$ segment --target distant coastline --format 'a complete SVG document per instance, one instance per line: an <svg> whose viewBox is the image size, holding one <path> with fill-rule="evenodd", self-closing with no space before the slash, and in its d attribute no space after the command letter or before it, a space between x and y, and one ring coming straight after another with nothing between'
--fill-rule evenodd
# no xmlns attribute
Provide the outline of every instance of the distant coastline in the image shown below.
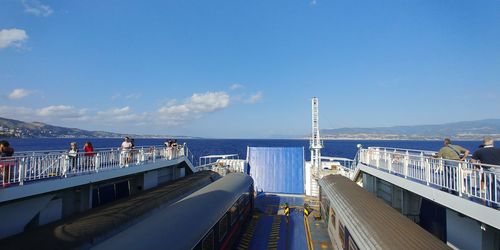
<svg viewBox="0 0 500 250"><path fill-rule="evenodd" d="M491 137L496 140L500 140L500 135L496 134L492 135L486 134L488 135L481 135L459 136L448 136L444 135L440 136L409 136L362 136L357 137L355 136L349 136L327 137L323 137L322 140L372 140L401 141L439 141L445 138L449 138L453 140L466 141L477 141L482 140L486 137Z"/></svg>
<svg viewBox="0 0 500 250"><path fill-rule="evenodd" d="M379 127L367 128L349 128L327 129L321 130L321 135L324 140L419 140L424 141L441 140L444 138L450 138L454 140L471 141L481 140L485 137L491 137L495 139L500 139L500 119L483 119L485 120L468 121L440 124L425 125L405 126Z"/></svg>
<svg viewBox="0 0 500 250"><path fill-rule="evenodd" d="M444 138L451 138L452 140L469 141L479 141L486 137L491 137L496 140L500 140L500 119L488 119L486 120L470 121L433 125L402 126L365 128L349 128L327 129L321 130L321 134L322 140L345 140L354 141L359 140L384 141L438 141ZM73 138L77 139L90 138L110 138L108 139L121 138L127 136L135 138L150 139L162 139L166 138L187 139L212 139L206 138L181 135L155 134L151 135L119 133L102 131L91 131L75 128L69 128L51 125L39 122L26 122L0 117L0 138ZM282 135L262 139L290 139L309 140L309 135L290 136Z"/></svg>
<svg viewBox="0 0 500 250"><path fill-rule="evenodd" d="M69 128L51 125L39 122L27 122L0 117L0 138L39 138L43 139L54 138L107 138L111 139L116 138L122 138L126 136L135 138L154 139L168 138L189 139L193 139L197 137L177 135L148 135L120 133L101 131L91 131L75 128Z"/></svg>
<svg viewBox="0 0 500 250"><path fill-rule="evenodd" d="M340 137L338 138L321 138L321 140L326 141L441 141L447 137L437 138L373 138L369 137L365 138L346 138ZM480 141L484 139L484 137L470 138L466 139L460 138L455 138L451 137L450 139L458 141ZM310 138L300 138L300 140L310 140ZM500 140L500 137L494 138L496 137L492 137L496 140Z"/></svg>

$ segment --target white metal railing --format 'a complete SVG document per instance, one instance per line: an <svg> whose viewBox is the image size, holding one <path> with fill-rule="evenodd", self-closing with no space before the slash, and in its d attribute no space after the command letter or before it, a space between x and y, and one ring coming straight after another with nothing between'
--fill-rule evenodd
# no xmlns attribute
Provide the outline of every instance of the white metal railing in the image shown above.
<svg viewBox="0 0 500 250"><path fill-rule="evenodd" d="M199 158L199 165L196 167L197 171L206 170L211 170L218 173L223 176L229 173L238 172L244 173L245 171L246 161L239 159L239 155L235 154L228 154L226 155L212 155L204 156Z"/></svg>
<svg viewBox="0 0 500 250"><path fill-rule="evenodd" d="M4 157L0 159L0 186L5 187L12 185L22 185L26 182L54 178L64 178L84 174L89 174L97 172L126 167L138 166L163 160L171 160L185 157L189 160L195 159L185 144L176 147L154 146L141 146L130 150L110 149L98 149L91 153L82 152L75 155L71 155L66 151L53 151L45 152L41 151L33 152L25 152L9 157Z"/></svg>
<svg viewBox="0 0 500 250"><path fill-rule="evenodd" d="M332 174L331 171L335 171L335 174L339 174L348 178L351 179L354 177L356 169L356 161L352 159L340 157L321 156L321 168L318 174L313 168L312 175L318 178L321 178L326 175Z"/></svg>
<svg viewBox="0 0 500 250"><path fill-rule="evenodd" d="M199 165L196 167L201 167L210 166L216 163L218 163L219 160L232 159L239 159L239 155L237 154L225 154L223 155L209 155L203 156L199 158Z"/></svg>
<svg viewBox="0 0 500 250"><path fill-rule="evenodd" d="M340 167L344 168L348 170L355 170L355 160L347 158L339 157L335 157L321 156L322 164L329 163L327 162L337 163L341 166Z"/></svg>
<svg viewBox="0 0 500 250"><path fill-rule="evenodd" d="M414 155L433 155L437 153L436 151L425 150L411 149L398 148L384 147L369 147L369 149L372 149L386 152L388 151L396 153L406 153Z"/></svg>
<svg viewBox="0 0 500 250"><path fill-rule="evenodd" d="M189 159L192 164L195 165L194 156L194 155L189 148L189 146L188 148L185 142L182 147L183 149L183 151L182 151L185 155L186 158Z"/></svg>
<svg viewBox="0 0 500 250"><path fill-rule="evenodd" d="M500 166L460 161L448 160L434 157L424 153L429 151L419 151L420 155L413 152L382 148L370 147L369 149L359 149L359 161L365 165L379 169L398 176L416 181L429 186L449 191L458 195L481 201L487 205L496 204L500 204Z"/></svg>

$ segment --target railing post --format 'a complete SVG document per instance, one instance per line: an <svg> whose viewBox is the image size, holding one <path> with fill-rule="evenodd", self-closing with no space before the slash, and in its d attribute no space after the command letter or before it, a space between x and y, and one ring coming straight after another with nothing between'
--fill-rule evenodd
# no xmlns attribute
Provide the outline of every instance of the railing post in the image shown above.
<svg viewBox="0 0 500 250"><path fill-rule="evenodd" d="M423 152L421 152L420 155L420 165L421 163L420 167L421 166L419 170L420 174L419 172L419 176L422 172L424 176L425 179L426 170L425 172L425 160ZM421 178L423 177L418 177Z"/></svg>
<svg viewBox="0 0 500 250"><path fill-rule="evenodd" d="M95 172L98 172L100 167L100 160L101 156L100 153L97 153L95 159Z"/></svg>
<svg viewBox="0 0 500 250"><path fill-rule="evenodd" d="M428 159L425 160L425 165L424 165L426 173L426 183L428 187L430 183L431 170L430 169L430 164Z"/></svg>
<svg viewBox="0 0 500 250"><path fill-rule="evenodd" d="M62 176L67 177L67 169L69 165L69 157L66 155L65 157L63 166L62 171Z"/></svg>
<svg viewBox="0 0 500 250"><path fill-rule="evenodd" d="M462 195L462 184L463 180L462 175L462 164L465 164L461 162L458 164L456 176L457 178L456 182L457 190L459 194L460 198Z"/></svg>
<svg viewBox="0 0 500 250"><path fill-rule="evenodd" d="M499 203L498 194L498 188L497 184L498 180L497 181L498 176L497 176L498 174L497 173L493 175L494 179L493 181L494 185L494 190L493 188L494 192L492 193L494 193L493 198L494 196L494 201L497 203Z"/></svg>
<svg viewBox="0 0 500 250"><path fill-rule="evenodd" d="M392 154L390 153L388 154L386 154L388 159L387 158L388 166L388 172L391 173L392 171Z"/></svg>
<svg viewBox="0 0 500 250"><path fill-rule="evenodd" d="M404 158L404 176L406 179L408 174L409 160L409 153L407 150Z"/></svg>
<svg viewBox="0 0 500 250"><path fill-rule="evenodd" d="M377 154L376 155L376 167L379 168L380 164L380 150L378 147L376 150Z"/></svg>
<svg viewBox="0 0 500 250"><path fill-rule="evenodd" d="M25 172L24 157L20 159L18 164L19 166L19 185L23 185L24 183Z"/></svg>
<svg viewBox="0 0 500 250"><path fill-rule="evenodd" d="M156 161L156 147L153 147L153 163L157 162Z"/></svg>
<svg viewBox="0 0 500 250"><path fill-rule="evenodd" d="M144 153L144 149L142 146L141 149L139 151L139 155L137 160L137 164L142 163L143 163L145 158Z"/></svg>

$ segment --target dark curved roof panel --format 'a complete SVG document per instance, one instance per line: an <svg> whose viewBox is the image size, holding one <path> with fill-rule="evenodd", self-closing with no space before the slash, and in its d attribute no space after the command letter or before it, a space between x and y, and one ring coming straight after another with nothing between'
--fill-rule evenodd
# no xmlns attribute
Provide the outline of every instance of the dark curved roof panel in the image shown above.
<svg viewBox="0 0 500 250"><path fill-rule="evenodd" d="M322 178L319 183L324 193L328 198L332 207L337 215L347 227L353 238L361 249L450 249L447 245L391 207L375 196L347 178L339 175L329 175Z"/></svg>
<svg viewBox="0 0 500 250"><path fill-rule="evenodd" d="M161 248L166 249L190 249L196 245L199 241L218 221L233 205L244 192L248 192L249 187L253 184L253 180L250 176L239 173L230 174L199 190L166 208L157 211L141 221L120 233L96 246L95 249L157 249Z"/></svg>

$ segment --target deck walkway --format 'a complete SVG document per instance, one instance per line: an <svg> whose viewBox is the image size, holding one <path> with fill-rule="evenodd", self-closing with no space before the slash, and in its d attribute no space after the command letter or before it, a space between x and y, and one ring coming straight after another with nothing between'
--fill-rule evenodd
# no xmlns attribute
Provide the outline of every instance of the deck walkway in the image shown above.
<svg viewBox="0 0 500 250"><path fill-rule="evenodd" d="M296 250L312 249L308 245L307 233L313 236L312 241L315 249L331 249L331 245L328 245L329 241L325 227L318 227L312 216L307 219L309 223L305 223L304 219L303 210L304 198L300 195L293 195L264 193L257 196L255 200L255 213L237 244L237 249L243 250L248 249L252 250L257 249L287 249ZM282 212L282 206L287 202L290 208L290 215L288 219ZM310 232L309 224L313 227Z"/></svg>

